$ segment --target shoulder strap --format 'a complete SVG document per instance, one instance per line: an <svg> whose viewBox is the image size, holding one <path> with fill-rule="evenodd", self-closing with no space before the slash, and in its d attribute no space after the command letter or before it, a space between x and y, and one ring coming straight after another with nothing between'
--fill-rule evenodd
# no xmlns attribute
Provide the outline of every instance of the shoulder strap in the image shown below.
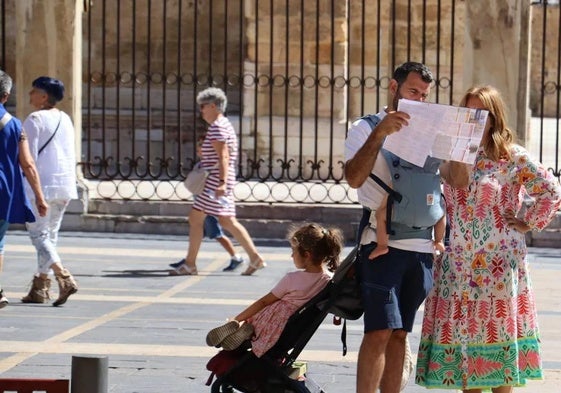
<svg viewBox="0 0 561 393"><path fill-rule="evenodd" d="M12 118L12 115L8 112L6 112L2 118L0 120L0 126L1 126L0 130L4 128Z"/></svg>
<svg viewBox="0 0 561 393"><path fill-rule="evenodd" d="M381 121L379 117L377 115L373 114L369 114L361 117L359 118L368 122L372 129L377 126L377 124Z"/></svg>
<svg viewBox="0 0 561 393"><path fill-rule="evenodd" d="M398 202L397 203L401 202L403 197L400 193L392 189L377 176L371 173L370 172L370 177L388 193L388 197L386 211L386 230L389 235L395 235L395 231L391 230L391 226L392 212L394 200Z"/></svg>
<svg viewBox="0 0 561 393"><path fill-rule="evenodd" d="M392 211L394 202L401 203L403 197L402 194L395 190L390 187L385 183L377 176L371 173L370 177L388 193L388 197L386 211L386 230L389 235L395 235L395 231L391 229ZM391 173L391 169L393 164L390 156L386 150L380 149L378 156L382 155L386 161Z"/></svg>
<svg viewBox="0 0 561 393"><path fill-rule="evenodd" d="M372 179L388 193L388 199L386 211L386 226L387 232L390 236L396 233L391 229L391 224L392 210L394 201L400 203L402 199L402 195L398 192L394 190L385 183L377 176L371 173L369 175L371 179ZM373 130L378 124L382 120L376 115L372 114L369 114L361 117L361 119L366 120ZM382 154L387 161L387 158L381 149L378 154Z"/></svg>
<svg viewBox="0 0 561 393"><path fill-rule="evenodd" d="M62 116L62 112L60 112L60 115L59 120L57 126L55 130L48 140L45 143L39 150L37 155L39 155L51 141L54 137L58 130L61 122Z"/></svg>

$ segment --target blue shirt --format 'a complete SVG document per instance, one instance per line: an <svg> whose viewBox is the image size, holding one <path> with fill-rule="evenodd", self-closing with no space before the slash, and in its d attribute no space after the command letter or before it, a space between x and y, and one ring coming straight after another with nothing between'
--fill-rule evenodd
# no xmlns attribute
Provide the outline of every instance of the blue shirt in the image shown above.
<svg viewBox="0 0 561 393"><path fill-rule="evenodd" d="M34 222L35 220L31 207L24 190L23 181L23 177L19 163L19 144L21 139L22 129L21 122L17 118L13 117L0 131L0 220L4 220L10 223L17 223ZM7 113L6 108L0 103L0 119Z"/></svg>

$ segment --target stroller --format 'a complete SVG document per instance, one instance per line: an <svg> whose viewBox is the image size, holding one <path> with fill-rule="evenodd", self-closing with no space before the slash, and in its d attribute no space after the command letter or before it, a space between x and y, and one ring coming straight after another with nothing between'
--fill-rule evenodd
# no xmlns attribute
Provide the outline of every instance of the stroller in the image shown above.
<svg viewBox="0 0 561 393"><path fill-rule="evenodd" d="M354 265L358 248L356 246L341 263L326 287L294 313L289 319L276 344L261 357L256 357L250 349L243 349L233 354L236 359L230 367L218 376L211 387L211 393L230 393L236 391L247 393L325 393L310 377L304 374L304 378L294 379L289 376L293 365L315 332L329 313L350 319L358 319L362 314L362 308L360 302L360 293L354 272ZM345 325L343 325L343 356L346 352ZM211 384L212 374L207 385Z"/></svg>

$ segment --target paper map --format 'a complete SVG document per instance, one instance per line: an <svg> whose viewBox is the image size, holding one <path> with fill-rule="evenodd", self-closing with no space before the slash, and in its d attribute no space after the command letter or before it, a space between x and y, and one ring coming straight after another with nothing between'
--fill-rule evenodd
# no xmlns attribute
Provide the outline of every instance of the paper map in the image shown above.
<svg viewBox="0 0 561 393"><path fill-rule="evenodd" d="M482 138L488 114L487 110L465 108L439 104L400 99L398 105L398 110L410 114L409 125L386 137L383 147L400 157L418 166L423 166L428 156L447 160L458 161L470 164L474 164L478 147Z"/></svg>

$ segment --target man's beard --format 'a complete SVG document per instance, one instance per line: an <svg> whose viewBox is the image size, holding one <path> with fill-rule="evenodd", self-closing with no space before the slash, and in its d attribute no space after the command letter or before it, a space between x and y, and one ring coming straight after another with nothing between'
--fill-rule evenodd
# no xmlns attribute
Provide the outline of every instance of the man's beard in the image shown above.
<svg viewBox="0 0 561 393"><path fill-rule="evenodd" d="M400 85L398 85L397 89L396 94L393 99L392 104L393 105L392 110L397 111L399 99L403 98L400 94Z"/></svg>

